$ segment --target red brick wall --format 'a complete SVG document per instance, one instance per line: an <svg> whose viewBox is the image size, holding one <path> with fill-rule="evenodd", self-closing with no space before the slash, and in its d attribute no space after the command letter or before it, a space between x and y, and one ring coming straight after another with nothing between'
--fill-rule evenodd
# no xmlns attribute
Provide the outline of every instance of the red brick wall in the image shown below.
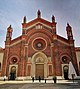
<svg viewBox="0 0 80 89"><path fill-rule="evenodd" d="M62 61L61 57L65 55L69 58L67 62L68 65L69 61L72 61L74 65L76 70L77 70L76 60L76 56L74 54L72 57L72 53L75 54L74 46L72 50L71 47L68 45L70 44L66 42L66 44L62 43L63 42L58 41L58 39L60 40L59 38L57 39L57 35L52 34L50 31L43 29L31 29L33 30L29 29L31 30L27 31L27 34L23 36L22 34L22 39L20 38L22 40L21 43L16 44L12 46L5 48L4 60L3 67L4 67L3 70L3 72L6 67L7 74L8 76L8 69L9 69L8 67L10 63L11 59L10 61L11 56L13 56L17 55L19 60L18 61L18 76L26 76L26 70L27 60L27 56L30 57L32 57L34 54L35 53L39 51L41 51L48 57L53 57L51 58L53 65L53 75L60 75L58 76L62 75L62 68L61 64L65 64ZM46 48L42 50L36 50L32 47L33 43L33 41L36 37L37 40L39 38L45 40L47 44ZM49 75L52 75L51 67L49 65L49 69L50 73ZM5 67L6 59L7 60L7 64ZM30 75L30 71L28 71L28 75ZM29 66L28 70L32 69ZM51 45L53 42L53 47L51 47ZM27 43L27 49L25 46ZM8 52L8 56L7 54ZM28 52L28 56L27 54ZM3 73L4 75L4 72Z"/></svg>

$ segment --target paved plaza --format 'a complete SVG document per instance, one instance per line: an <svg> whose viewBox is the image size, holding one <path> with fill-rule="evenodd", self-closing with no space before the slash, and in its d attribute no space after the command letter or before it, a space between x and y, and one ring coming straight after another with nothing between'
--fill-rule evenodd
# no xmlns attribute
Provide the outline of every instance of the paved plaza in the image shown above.
<svg viewBox="0 0 80 89"><path fill-rule="evenodd" d="M0 81L0 89L80 89L80 83L77 81L80 81L80 80L78 80L74 81L74 84L73 81L62 80L56 82L58 83L54 84L54 82L49 80L45 83L45 82L43 79L40 83L38 80L35 80L33 83L30 79L30 81Z"/></svg>

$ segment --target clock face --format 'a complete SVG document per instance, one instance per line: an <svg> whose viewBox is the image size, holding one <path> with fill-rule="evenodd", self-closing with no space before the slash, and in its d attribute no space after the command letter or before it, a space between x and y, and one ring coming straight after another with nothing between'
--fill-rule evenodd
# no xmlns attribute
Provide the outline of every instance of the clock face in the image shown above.
<svg viewBox="0 0 80 89"><path fill-rule="evenodd" d="M34 49L38 50L42 50L45 49L46 45L46 44L45 40L39 38L39 39L34 40L33 45Z"/></svg>

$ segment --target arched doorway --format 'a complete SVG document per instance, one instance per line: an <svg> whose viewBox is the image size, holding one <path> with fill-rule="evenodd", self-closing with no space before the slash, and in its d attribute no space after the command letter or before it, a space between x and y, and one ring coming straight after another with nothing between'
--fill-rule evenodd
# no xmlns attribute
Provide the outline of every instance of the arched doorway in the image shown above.
<svg viewBox="0 0 80 89"><path fill-rule="evenodd" d="M47 57L44 53L40 52L38 52L34 54L32 58L32 77L36 77L34 78L38 79L40 75L41 79L47 78L48 74L48 67L47 63L48 61Z"/></svg>
<svg viewBox="0 0 80 89"><path fill-rule="evenodd" d="M9 68L9 73L8 78L11 80L15 80L15 79L17 76L18 67L18 63L19 59L18 56L14 55L10 57L9 62L10 63Z"/></svg>
<svg viewBox="0 0 80 89"><path fill-rule="evenodd" d="M15 80L16 76L16 67L14 66L11 67L10 76L10 80Z"/></svg>
<svg viewBox="0 0 80 89"><path fill-rule="evenodd" d="M64 56L63 53L61 57L62 69L62 76L65 80L69 79L69 63L71 59L69 55L65 54Z"/></svg>
<svg viewBox="0 0 80 89"><path fill-rule="evenodd" d="M68 80L68 70L69 70L67 65L66 64L63 68L64 78L66 80Z"/></svg>
<svg viewBox="0 0 80 89"><path fill-rule="evenodd" d="M44 59L41 57L37 57L35 63L36 63L35 66L36 70L35 68L35 75L36 79L38 79L40 75L41 79L44 79Z"/></svg>

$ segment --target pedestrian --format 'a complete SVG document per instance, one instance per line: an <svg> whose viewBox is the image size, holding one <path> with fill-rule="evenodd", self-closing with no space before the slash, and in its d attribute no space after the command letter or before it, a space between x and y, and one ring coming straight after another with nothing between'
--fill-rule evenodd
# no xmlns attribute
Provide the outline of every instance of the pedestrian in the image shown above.
<svg viewBox="0 0 80 89"><path fill-rule="evenodd" d="M46 80L45 78L45 82L46 84Z"/></svg>
<svg viewBox="0 0 80 89"><path fill-rule="evenodd" d="M4 77L4 82L6 79L6 74Z"/></svg>
<svg viewBox="0 0 80 89"><path fill-rule="evenodd" d="M32 81L34 82L34 77L32 77Z"/></svg>
<svg viewBox="0 0 80 89"><path fill-rule="evenodd" d="M39 75L39 83L41 81L41 77Z"/></svg>

